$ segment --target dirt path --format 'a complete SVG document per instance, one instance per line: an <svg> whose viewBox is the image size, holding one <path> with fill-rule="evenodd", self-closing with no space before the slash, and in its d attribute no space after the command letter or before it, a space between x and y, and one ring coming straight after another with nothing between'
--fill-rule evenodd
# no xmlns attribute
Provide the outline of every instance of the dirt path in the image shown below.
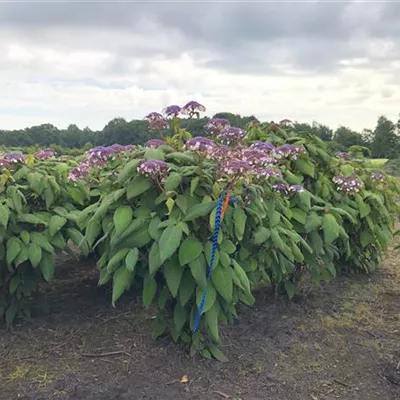
<svg viewBox="0 0 400 400"><path fill-rule="evenodd" d="M321 287L303 287L303 293L290 303L275 298L269 293L259 293L255 307L242 310L235 325L223 330L224 343L229 362L224 364L213 361L188 358L184 348L165 340L154 343L149 334L152 314L142 309L136 298L125 296L115 310L109 304L110 297L103 288L96 288L96 272L88 265L63 264L62 273L49 294L51 313L16 326L11 333L0 327L0 400L29 399L83 399L87 400L166 399L296 400L301 399L316 400L349 399L371 400L400 399L400 254L391 253L379 272L369 277L339 278ZM179 381L185 374L188 378L187 384Z"/></svg>

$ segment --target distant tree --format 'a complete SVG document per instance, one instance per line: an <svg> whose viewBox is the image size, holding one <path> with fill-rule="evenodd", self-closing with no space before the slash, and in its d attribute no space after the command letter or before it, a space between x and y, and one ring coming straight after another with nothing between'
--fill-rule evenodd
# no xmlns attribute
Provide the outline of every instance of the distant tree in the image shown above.
<svg viewBox="0 0 400 400"><path fill-rule="evenodd" d="M346 148L357 145L358 146L363 146L365 143L361 134L346 127L342 126L340 126L335 132L333 136L333 140L338 143L342 145Z"/></svg>
<svg viewBox="0 0 400 400"><path fill-rule="evenodd" d="M380 116L378 120L377 125L373 133L373 137L371 145L372 152L374 157L379 158L393 158L398 157L399 145L399 138L396 134L396 125L391 121L384 116Z"/></svg>

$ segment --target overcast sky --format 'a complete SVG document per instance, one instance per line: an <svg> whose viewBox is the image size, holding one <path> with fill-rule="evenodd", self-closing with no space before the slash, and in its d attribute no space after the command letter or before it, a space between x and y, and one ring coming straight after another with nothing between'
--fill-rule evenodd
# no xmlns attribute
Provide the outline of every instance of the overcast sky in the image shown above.
<svg viewBox="0 0 400 400"><path fill-rule="evenodd" d="M206 106L208 116L221 110L254 115L263 120L279 120L285 118L302 121L316 120L337 127L340 123L356 129L373 128L378 116L383 114L395 120L400 110L400 3L388 2L268 2L142 2L99 3L91 2L4 2L0 2L0 129L19 128L46 122L65 128L70 122L100 130L110 119L119 116L129 119L140 118L152 111L157 111L170 104L182 104L195 99Z"/></svg>

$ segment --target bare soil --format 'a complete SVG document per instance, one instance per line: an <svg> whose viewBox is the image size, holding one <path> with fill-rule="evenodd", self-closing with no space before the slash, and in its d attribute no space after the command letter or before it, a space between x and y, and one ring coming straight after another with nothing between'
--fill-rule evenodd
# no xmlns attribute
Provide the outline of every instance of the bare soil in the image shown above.
<svg viewBox="0 0 400 400"><path fill-rule="evenodd" d="M58 268L59 274L47 294L51 310L29 321L19 321L11 332L0 326L0 400L29 399L70 399L101 400L171 399L292 400L317 400L348 399L371 400L400 399L400 254L392 252L376 274L369 276L341 277L319 287L303 285L299 294L290 302L280 297L276 298L269 289L258 293L255 306L242 308L235 324L222 330L224 345L223 350L230 360L226 363L189 357L186 347L177 345L166 339L155 342L149 337L153 313L142 309L139 299L125 294L115 309L111 307L109 288L97 288L97 275L94 265L67 260Z"/></svg>

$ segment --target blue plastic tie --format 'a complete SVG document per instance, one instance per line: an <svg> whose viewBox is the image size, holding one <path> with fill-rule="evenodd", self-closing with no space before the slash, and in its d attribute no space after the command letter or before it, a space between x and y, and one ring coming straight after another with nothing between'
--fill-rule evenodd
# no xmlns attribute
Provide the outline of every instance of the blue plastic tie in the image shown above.
<svg viewBox="0 0 400 400"><path fill-rule="evenodd" d="M211 276L212 271L218 245L218 239L219 231L221 223L221 216L225 195L224 191L220 196L218 200L216 208L215 223L214 231L213 233L212 250L210 262L207 275L207 286L204 291L200 304L198 308L194 324L193 333L195 333L198 328L208 292L208 281ZM232 199L232 202L237 201L234 199Z"/></svg>

